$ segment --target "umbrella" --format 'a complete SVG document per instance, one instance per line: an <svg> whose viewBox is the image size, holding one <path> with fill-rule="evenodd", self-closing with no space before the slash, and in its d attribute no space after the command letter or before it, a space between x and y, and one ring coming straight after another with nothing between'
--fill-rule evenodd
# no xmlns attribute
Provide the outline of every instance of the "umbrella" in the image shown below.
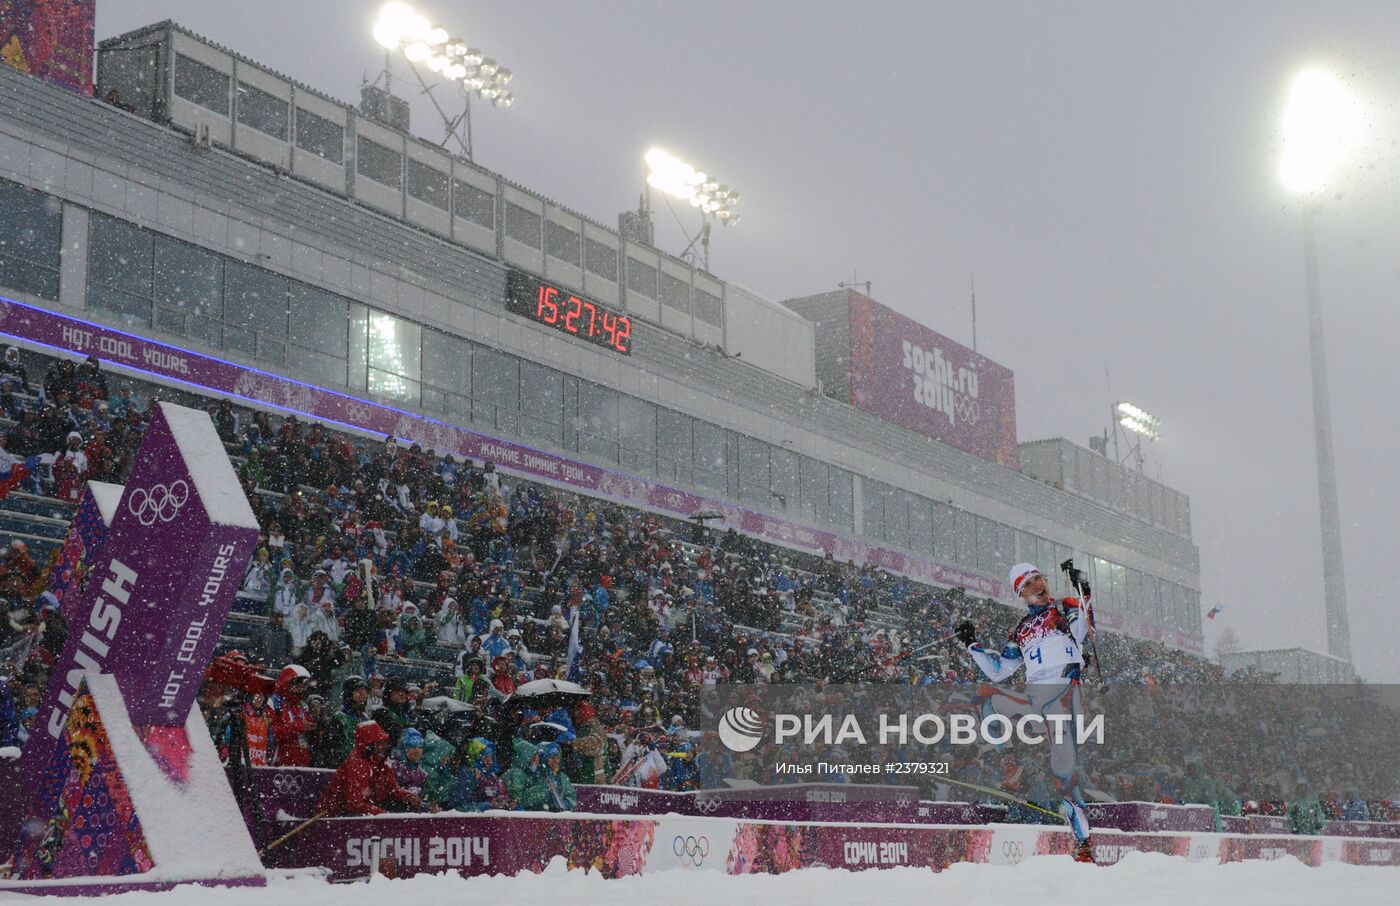
<svg viewBox="0 0 1400 906"><path fill-rule="evenodd" d="M529 725L522 730L522 736L532 743L541 743L553 741L572 741L576 736L565 726L554 722L540 721Z"/></svg>
<svg viewBox="0 0 1400 906"><path fill-rule="evenodd" d="M440 711L463 712L476 710L474 706L447 695L441 695L424 699L420 704L421 709L429 711Z"/></svg>
<svg viewBox="0 0 1400 906"><path fill-rule="evenodd" d="M585 697L592 695L588 690L576 683L563 680L551 679L540 679L521 684L510 697L511 701L554 695Z"/></svg>

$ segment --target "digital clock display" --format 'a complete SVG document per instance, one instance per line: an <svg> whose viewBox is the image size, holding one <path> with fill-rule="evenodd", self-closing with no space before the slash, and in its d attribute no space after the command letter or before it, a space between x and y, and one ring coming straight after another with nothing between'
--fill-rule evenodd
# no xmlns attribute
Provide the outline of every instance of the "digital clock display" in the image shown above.
<svg viewBox="0 0 1400 906"><path fill-rule="evenodd" d="M507 279L507 310L553 328L626 355L631 353L630 335L632 323L630 318L524 272L511 269Z"/></svg>

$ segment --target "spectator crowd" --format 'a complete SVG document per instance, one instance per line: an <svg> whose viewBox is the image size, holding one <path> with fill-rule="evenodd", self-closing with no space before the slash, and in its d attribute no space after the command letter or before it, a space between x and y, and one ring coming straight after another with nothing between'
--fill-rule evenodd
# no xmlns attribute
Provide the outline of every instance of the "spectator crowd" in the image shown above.
<svg viewBox="0 0 1400 906"><path fill-rule="evenodd" d="M0 488L73 502L87 480L122 481L139 444L151 398L207 407L263 529L222 648L224 671L204 685L199 706L229 763L335 768L322 805L331 814L428 809L571 809L578 784L610 783L681 791L717 786L736 766L703 742L707 690L746 684L820 685L846 683L977 688L978 675L950 633L957 621L971 618L989 638L1003 637L1020 612L961 590L925 586L871 566L804 554L515 477L393 437L370 442L317 425L130 381L110 382L98 363L41 358L10 348L0 364L0 444ZM68 632L47 585L58 554L36 557L17 539L0 562L0 648L10 660L0 690L0 746L24 744L52 662ZM1164 686L1223 682L1221 667L1177 648L1100 632L1100 668L1107 683ZM1247 806L1229 794L1230 761L1217 780L1187 766L1177 773L1109 766L1114 795L1156 801L1213 801L1226 811ZM1032 759L989 758L959 768L1033 801L1053 801L1047 775ZM1348 803L1343 791L1305 791L1323 814L1396 817L1386 804Z"/></svg>

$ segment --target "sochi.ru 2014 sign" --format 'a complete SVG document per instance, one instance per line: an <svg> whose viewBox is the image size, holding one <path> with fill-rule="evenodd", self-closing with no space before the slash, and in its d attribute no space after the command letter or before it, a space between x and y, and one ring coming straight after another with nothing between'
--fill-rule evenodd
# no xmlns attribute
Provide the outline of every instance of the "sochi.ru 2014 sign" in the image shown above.
<svg viewBox="0 0 1400 906"><path fill-rule="evenodd" d="M860 294L848 290L851 402L865 411L958 448L1008 466L1017 464L1014 383L1012 371L928 328Z"/></svg>

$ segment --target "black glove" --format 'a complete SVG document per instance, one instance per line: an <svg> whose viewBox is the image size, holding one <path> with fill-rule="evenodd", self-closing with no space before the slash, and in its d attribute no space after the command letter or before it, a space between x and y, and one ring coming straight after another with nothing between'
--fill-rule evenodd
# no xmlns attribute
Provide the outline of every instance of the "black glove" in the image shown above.
<svg viewBox="0 0 1400 906"><path fill-rule="evenodd" d="M1074 567L1072 558L1066 560L1060 565L1062 570L1066 572L1071 586L1078 591L1080 595L1087 598L1090 594L1090 588L1085 572Z"/></svg>
<svg viewBox="0 0 1400 906"><path fill-rule="evenodd" d="M964 620L955 627L954 634L964 646L970 646L976 643L977 639L977 630L975 625L970 621Z"/></svg>

